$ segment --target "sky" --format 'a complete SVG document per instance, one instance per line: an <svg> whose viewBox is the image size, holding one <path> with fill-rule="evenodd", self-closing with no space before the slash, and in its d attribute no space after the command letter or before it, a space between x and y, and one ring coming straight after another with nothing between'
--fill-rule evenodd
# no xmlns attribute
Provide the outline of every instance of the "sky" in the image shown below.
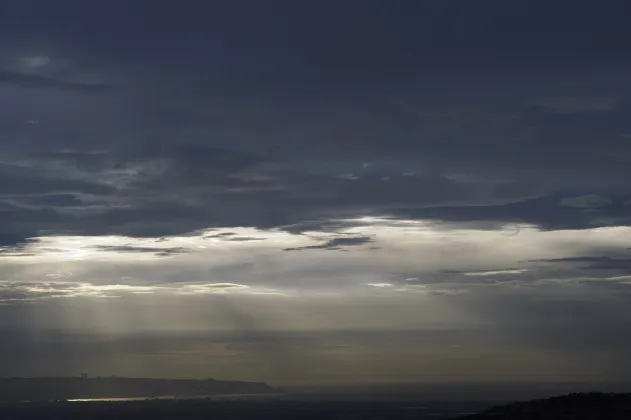
<svg viewBox="0 0 631 420"><path fill-rule="evenodd" d="M161 377L209 377L265 381L272 384L475 383L615 383L629 379L631 342L631 111L631 32L628 1L381 0L153 1L4 0L0 18L0 266L0 376L76 375L80 374Z"/></svg>

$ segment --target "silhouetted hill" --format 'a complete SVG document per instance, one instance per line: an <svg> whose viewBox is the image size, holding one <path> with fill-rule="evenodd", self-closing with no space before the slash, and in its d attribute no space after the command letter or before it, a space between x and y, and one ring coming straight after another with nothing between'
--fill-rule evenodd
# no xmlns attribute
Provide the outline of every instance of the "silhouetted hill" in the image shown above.
<svg viewBox="0 0 631 420"><path fill-rule="evenodd" d="M258 394L275 392L274 388L263 383L253 382L225 381L211 379L203 380L124 378L118 377L96 378L53 377L51 378L16 378L0 379L0 402L38 401L76 399L149 397L164 396L183 396L229 394Z"/></svg>
<svg viewBox="0 0 631 420"><path fill-rule="evenodd" d="M487 419L502 420L592 420L600 419L617 420L631 420L631 394L599 393L582 393L546 399L518 402L492 408L482 413L457 418L457 420L483 420Z"/></svg>

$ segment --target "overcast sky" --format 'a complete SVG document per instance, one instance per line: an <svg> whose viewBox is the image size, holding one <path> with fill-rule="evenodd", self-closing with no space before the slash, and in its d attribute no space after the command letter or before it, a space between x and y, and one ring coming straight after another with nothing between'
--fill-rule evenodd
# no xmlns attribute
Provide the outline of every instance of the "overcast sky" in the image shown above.
<svg viewBox="0 0 631 420"><path fill-rule="evenodd" d="M0 270L0 376L90 373L162 377L209 377L260 380L276 384L334 384L418 382L614 382L629 378L631 278L631 33L629 0L511 0L319 0L148 1L4 0L0 17Z"/></svg>

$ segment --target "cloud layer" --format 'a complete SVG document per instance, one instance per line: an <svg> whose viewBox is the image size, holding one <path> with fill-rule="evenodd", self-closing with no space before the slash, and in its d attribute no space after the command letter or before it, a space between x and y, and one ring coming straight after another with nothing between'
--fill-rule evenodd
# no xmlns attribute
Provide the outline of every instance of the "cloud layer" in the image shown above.
<svg viewBox="0 0 631 420"><path fill-rule="evenodd" d="M226 372L256 372L260 379L275 376L260 361L282 347L311 356L331 375L345 362L360 383L364 367L372 365L389 379L406 374L400 366L389 370L376 349L387 351L389 361L408 360L405 343L383 350L383 334L404 328L429 338L436 331L459 330L446 341L437 340L435 349L462 344L500 376L510 370L502 360L518 359L521 374L533 368L532 359L547 367L576 356L558 375L588 375L580 366L603 349L590 347L600 332L622 328L630 289L631 166L629 5L626 1L587 2L499 1L402 2L396 6L377 0L307 3L284 0L173 4L161 2L115 0L89 6L78 0L7 2L0 17L0 258L0 304L9 316L0 318L0 332L51 330L141 333L145 330L227 329L249 331L247 339L211 343L208 353L247 354L237 365L222 358ZM329 336L311 352L302 340L259 340L263 330L321 331L333 329L382 331L380 337L344 343ZM518 354L510 330L520 327L533 359ZM622 356L630 342L608 333L605 340ZM183 371L196 372L201 355L168 359L185 361ZM459 344L454 337L476 336L483 329L489 340L479 347L469 338ZM283 371L278 377L298 379L317 372ZM465 352L450 361L466 372ZM617 369L591 373L612 379ZM427 366L414 370L417 378L432 370ZM481 354L499 342L498 354ZM207 348L197 342L190 345L196 351ZM258 339L265 350L253 350Z"/></svg>

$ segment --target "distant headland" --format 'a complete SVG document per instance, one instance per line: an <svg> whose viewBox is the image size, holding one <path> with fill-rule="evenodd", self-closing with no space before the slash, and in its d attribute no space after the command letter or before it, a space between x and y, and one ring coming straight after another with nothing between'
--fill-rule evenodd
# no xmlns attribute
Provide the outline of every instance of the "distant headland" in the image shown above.
<svg viewBox="0 0 631 420"><path fill-rule="evenodd" d="M85 374L78 377L0 378L0 402L43 401L79 399L122 398L150 398L168 396L205 396L235 394L262 394L277 392L274 388L262 382L252 382L230 381L210 379L201 380L193 379L163 379L112 377L89 377Z"/></svg>

